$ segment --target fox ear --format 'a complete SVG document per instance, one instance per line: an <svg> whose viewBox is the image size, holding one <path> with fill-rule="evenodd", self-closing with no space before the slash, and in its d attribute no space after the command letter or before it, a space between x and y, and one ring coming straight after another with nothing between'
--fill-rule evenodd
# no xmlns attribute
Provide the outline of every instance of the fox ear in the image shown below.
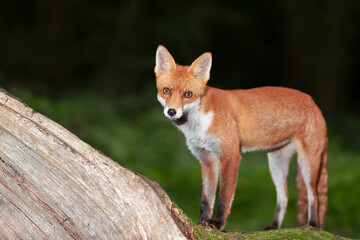
<svg viewBox="0 0 360 240"><path fill-rule="evenodd" d="M209 80L210 76L210 72L212 61L212 56L210 52L208 52L203 54L194 61L191 65L188 70L191 74L193 74L196 79L207 82Z"/></svg>
<svg viewBox="0 0 360 240"><path fill-rule="evenodd" d="M156 52L156 62L155 71L156 75L168 74L169 73L176 69L176 66L175 62L173 58L169 52L164 46L160 45L159 45Z"/></svg>

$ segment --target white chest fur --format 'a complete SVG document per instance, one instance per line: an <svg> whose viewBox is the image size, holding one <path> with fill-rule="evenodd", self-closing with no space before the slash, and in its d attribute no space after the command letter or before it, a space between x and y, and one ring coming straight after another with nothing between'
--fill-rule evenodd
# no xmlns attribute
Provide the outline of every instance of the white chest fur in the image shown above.
<svg viewBox="0 0 360 240"><path fill-rule="evenodd" d="M211 124L214 116L213 112L209 112L205 114L200 112L196 109L197 110L190 110L187 114L187 121L180 125L176 126L182 131L186 138L186 143L191 152L194 154L197 159L201 161L203 151L206 150L210 152L219 160L220 155L220 151L218 141L214 135L207 133L207 131Z"/></svg>

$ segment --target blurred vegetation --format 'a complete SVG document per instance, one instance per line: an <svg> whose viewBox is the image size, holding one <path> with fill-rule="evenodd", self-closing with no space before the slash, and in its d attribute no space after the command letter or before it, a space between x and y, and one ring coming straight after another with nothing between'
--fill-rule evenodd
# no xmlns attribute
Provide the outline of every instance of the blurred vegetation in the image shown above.
<svg viewBox="0 0 360 240"><path fill-rule="evenodd" d="M213 52L213 66L209 85L225 88L248 88L269 85L277 85L295 88L311 94L325 114L329 129L329 206L325 229L344 236L360 238L360 189L357 185L360 181L360 80L360 0L285 1L281 0L268 1L264 0L188 1L157 1L135 0L128 1L34 0L24 1L0 1L0 86L22 99L36 110L58 122L94 147L100 150L124 166L140 173L159 183L176 203L196 222L199 215L201 191L200 163L187 151L183 135L163 116L160 104L156 100L155 79L153 71L155 50L158 44L164 44L179 64L189 64L204 51ZM265 152L245 153L239 171L238 184L232 210L226 228L248 231L259 230L270 224L275 210L275 191L269 175ZM296 227L296 193L295 186L296 164L292 161L289 182L290 201L283 227Z"/></svg>

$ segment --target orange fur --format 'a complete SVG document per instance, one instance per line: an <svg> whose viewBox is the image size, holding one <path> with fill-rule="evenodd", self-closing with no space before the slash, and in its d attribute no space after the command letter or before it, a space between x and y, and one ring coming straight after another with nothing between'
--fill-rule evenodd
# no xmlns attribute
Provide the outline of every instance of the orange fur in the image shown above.
<svg viewBox="0 0 360 240"><path fill-rule="evenodd" d="M236 185L238 167L241 157L240 152L261 149L265 149L277 156L287 158L292 154L292 146L298 153L299 172L297 180L297 185L299 189L299 210L298 219L300 224L309 224L322 227L326 210L327 198L327 174L326 170L327 156L327 145L326 124L321 112L310 96L297 90L279 87L264 87L245 90L223 90L207 86L211 64L211 53L206 53L200 56L190 67L177 65L169 53L163 46L159 46L157 53L157 61L155 70L157 79L158 97L165 107L164 114L175 122L185 135L190 149L202 164L203 180L202 214L199 223L219 229L223 228L230 211ZM269 228L279 228L286 210L287 188L285 180L277 190L284 200L278 204L273 223ZM216 192L217 179L212 165L217 161L220 166L219 208L215 220L210 219L212 211L212 203L208 201L209 196ZM278 172L276 163L272 174L275 185L279 181L283 181L287 174L286 167L280 167ZM171 118L165 110L172 109L182 113ZM191 91L192 97L188 98L184 97L186 91ZM163 88L170 88L171 94L163 93ZM187 121L193 121L193 125L186 126ZM276 175L274 179L273 174L281 174L281 179ZM306 185L301 177L305 175ZM313 198L306 196L309 191ZM313 202L309 207L308 200ZM194 109L188 110L188 105ZM203 127L206 131L202 132Z"/></svg>

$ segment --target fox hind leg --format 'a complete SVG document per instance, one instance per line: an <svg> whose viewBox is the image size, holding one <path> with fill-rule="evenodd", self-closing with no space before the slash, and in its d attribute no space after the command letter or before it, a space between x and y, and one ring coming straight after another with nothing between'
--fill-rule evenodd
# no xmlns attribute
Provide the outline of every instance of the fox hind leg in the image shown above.
<svg viewBox="0 0 360 240"><path fill-rule="evenodd" d="M299 189L305 185L307 200L307 204L298 204L300 208L307 207L307 211L303 209L299 209L299 213L303 214L307 212L307 221L307 225L315 227L320 227L318 216L318 203L319 205L317 187L319 172L321 166L322 152L324 151L316 151L313 149L304 148L301 146L299 146L298 155L298 163L302 178L298 177L297 181L299 181L298 186ZM298 217L300 224L303 223L305 217L299 216ZM305 195L299 193L299 197L303 198ZM322 218L321 223L324 222Z"/></svg>
<svg viewBox="0 0 360 240"><path fill-rule="evenodd" d="M290 160L296 149L292 141L286 145L279 149L268 150L268 156L269 168L272 179L276 189L277 197L277 202L275 214L271 225L265 228L264 230L276 229L280 228L285 215L288 201L288 196L286 179L288 174Z"/></svg>

